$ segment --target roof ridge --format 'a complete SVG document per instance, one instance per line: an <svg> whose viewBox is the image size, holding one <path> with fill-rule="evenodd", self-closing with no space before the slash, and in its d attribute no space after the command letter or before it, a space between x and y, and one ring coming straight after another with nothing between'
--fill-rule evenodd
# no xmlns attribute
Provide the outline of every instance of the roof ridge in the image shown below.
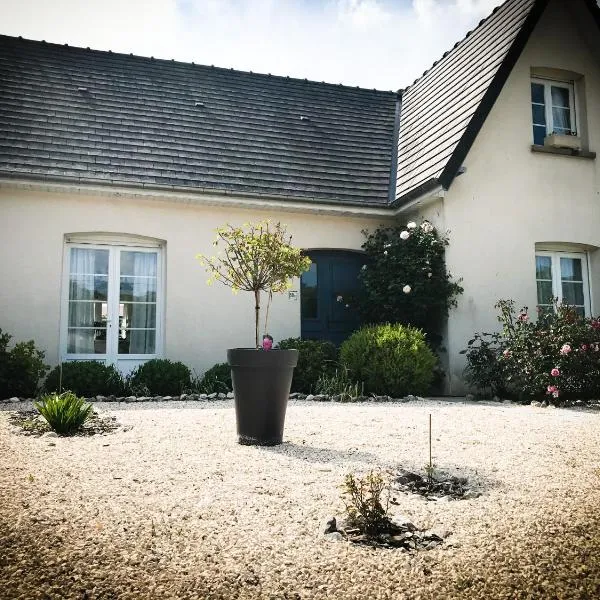
<svg viewBox="0 0 600 600"><path fill-rule="evenodd" d="M487 16L480 20L476 27L469 31L459 40L455 43L451 49L446 51L442 56L442 57L433 62L431 66L423 72L421 76L417 77L413 82L404 88L399 89L399 93L403 93L406 92L424 78L435 67L455 50L473 34L485 25L485 23L505 5L510 2L516 0L503 0L499 5L495 6L491 12Z"/></svg>
<svg viewBox="0 0 600 600"><path fill-rule="evenodd" d="M36 44L51 46L59 48L67 48L71 50L78 50L119 57L142 59L160 63L193 66L221 71L229 73L234 73L246 75L252 75L257 77L304 83L343 89L364 91L377 94L390 95L398 96L399 91L385 90L355 86L339 83L337 84L329 82L313 80L306 78L293 77L282 75L274 75L270 73L264 73L197 63L171 59L160 58L123 52L114 52L111 50L102 50L68 44L66 43L62 44L55 42L49 42L45 40L36 40L19 36L12 36L5 34L0 34L0 40L2 38Z"/></svg>

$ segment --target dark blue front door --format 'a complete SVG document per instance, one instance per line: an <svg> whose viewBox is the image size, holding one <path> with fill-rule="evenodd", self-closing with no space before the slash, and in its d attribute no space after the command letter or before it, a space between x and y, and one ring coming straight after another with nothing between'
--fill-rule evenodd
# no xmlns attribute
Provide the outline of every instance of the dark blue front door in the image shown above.
<svg viewBox="0 0 600 600"><path fill-rule="evenodd" d="M344 251L313 251L308 253L312 261L311 269L302 275L301 282L301 334L303 339L321 339L331 341L337 345L341 344L350 334L360 326L360 321L352 301L358 290L358 274L364 262L363 254Z"/></svg>

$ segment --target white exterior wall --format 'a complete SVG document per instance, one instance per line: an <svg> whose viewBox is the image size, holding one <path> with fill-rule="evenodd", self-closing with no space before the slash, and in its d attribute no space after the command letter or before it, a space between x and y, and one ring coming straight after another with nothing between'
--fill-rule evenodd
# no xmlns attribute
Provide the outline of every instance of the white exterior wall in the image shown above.
<svg viewBox="0 0 600 600"><path fill-rule="evenodd" d="M545 67L573 71L584 75L587 107L587 129L590 150L600 153L600 63L597 52L585 40L600 40L598 30L587 12L580 14L590 31L579 29L565 3L553 0L539 22L464 162L468 172L456 178L443 200L419 213L450 232L450 244L446 255L448 268L456 278L462 277L465 291L448 322L447 343L449 354L449 392L456 394L464 391L461 379L465 359L459 354L475 331L499 330L494 304L501 298L513 298L518 307L529 306L534 316L537 299L535 275L535 244L541 242L583 244L592 248L589 255L592 290L592 313L600 314L600 253L593 249L600 247L600 159L588 159L531 152L532 130L530 83L531 67Z"/></svg>
<svg viewBox="0 0 600 600"><path fill-rule="evenodd" d="M220 284L206 285L207 275L194 257L198 252L213 254L214 229L227 223L236 224L268 218L286 223L296 246L306 249L359 249L365 239L360 230L386 222L382 217L331 215L223 207L95 195L20 190L3 187L0 192L0 327L15 336L14 341L33 339L46 353L47 363L54 365L59 361L59 329L64 240L66 234L81 232L123 233L165 240L166 262L165 335L164 356L173 360L180 360L200 373L217 362L225 361L227 347L253 346L254 341L254 306L251 294L243 292L236 295ZM287 295L274 298L269 329L276 340L300 335L300 302L288 299ZM291 288L299 291L299 281Z"/></svg>

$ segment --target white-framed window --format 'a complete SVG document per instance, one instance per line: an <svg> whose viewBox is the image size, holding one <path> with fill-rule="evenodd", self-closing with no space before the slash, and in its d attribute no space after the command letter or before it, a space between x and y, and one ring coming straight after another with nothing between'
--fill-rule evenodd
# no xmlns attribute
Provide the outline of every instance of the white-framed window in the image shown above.
<svg viewBox="0 0 600 600"><path fill-rule="evenodd" d="M533 140L535 145L543 145L545 137L553 133L569 135L577 135L574 83L570 82L562 82L538 78L531 78L531 100L532 108Z"/></svg>
<svg viewBox="0 0 600 600"><path fill-rule="evenodd" d="M538 307L543 311L553 310L553 299L558 298L559 303L571 305L583 316L591 316L587 258L585 253L554 252L546 251L536 251L536 275Z"/></svg>
<svg viewBox="0 0 600 600"><path fill-rule="evenodd" d="M63 360L103 360L114 365L133 360L142 361L162 355L163 269L161 248L157 245L148 247L134 245L128 246L100 242L94 244L90 238L90 242L69 242L65 244L61 339L61 355Z"/></svg>

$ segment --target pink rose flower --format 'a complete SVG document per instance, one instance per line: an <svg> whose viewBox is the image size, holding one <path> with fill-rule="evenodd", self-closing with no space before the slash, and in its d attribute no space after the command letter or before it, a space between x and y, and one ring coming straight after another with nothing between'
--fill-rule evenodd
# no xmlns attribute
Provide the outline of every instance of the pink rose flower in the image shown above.
<svg viewBox="0 0 600 600"><path fill-rule="evenodd" d="M505 349L502 354L506 358L510 358L511 354L511 351L509 349Z"/></svg>
<svg viewBox="0 0 600 600"><path fill-rule="evenodd" d="M529 318L527 313L521 313L518 318L519 321L522 322L527 322Z"/></svg>
<svg viewBox="0 0 600 600"><path fill-rule="evenodd" d="M560 354L562 355L566 355L570 353L572 349L570 345L569 344L565 344L561 347Z"/></svg>
<svg viewBox="0 0 600 600"><path fill-rule="evenodd" d="M559 396L559 391L557 390L553 392L552 395L554 398L558 398Z"/></svg>
<svg viewBox="0 0 600 600"><path fill-rule="evenodd" d="M557 391L557 387L552 385L549 385L547 388L547 393L551 394Z"/></svg>
<svg viewBox="0 0 600 600"><path fill-rule="evenodd" d="M584 344L581 345L581 350L585 352L586 351L588 350L588 345Z"/></svg>
<svg viewBox="0 0 600 600"><path fill-rule="evenodd" d="M556 377L560 376L560 370L556 367L552 369L550 373L552 375L550 376Z"/></svg>

